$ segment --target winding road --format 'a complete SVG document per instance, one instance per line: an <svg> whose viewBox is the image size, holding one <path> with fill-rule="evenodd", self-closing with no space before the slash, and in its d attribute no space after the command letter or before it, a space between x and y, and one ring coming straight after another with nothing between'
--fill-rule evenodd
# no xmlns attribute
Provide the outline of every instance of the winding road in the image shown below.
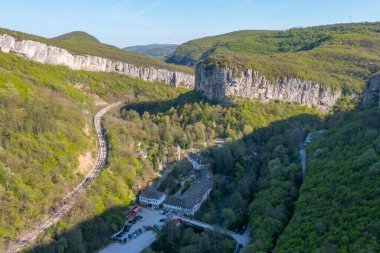
<svg viewBox="0 0 380 253"><path fill-rule="evenodd" d="M243 234L239 234L229 230L218 227L217 230L218 231L223 234L227 235L233 238L237 244L241 244L245 246L249 243L250 239L250 230L248 226ZM182 221L183 222L194 225L194 226L202 228L208 230L215 230L216 228L215 226L198 220L186 218L186 217L178 215L171 215L173 216L169 219L181 219Z"/></svg>
<svg viewBox="0 0 380 253"><path fill-rule="evenodd" d="M59 202L55 204L53 208L53 212L46 218L36 224L31 229L27 234L23 235L21 239L15 243L8 252L17 252L24 248L24 247L31 246L38 236L51 226L55 224L62 219L65 214L70 210L78 198L80 193L84 191L91 182L95 179L98 174L105 166L107 161L107 157L108 153L107 146L101 123L102 116L110 110L123 104L126 101L119 101L121 102L114 103L102 109L94 115L93 123L96 131L98 152L96 160L91 170L79 185L78 185L63 199Z"/></svg>
<svg viewBox="0 0 380 253"><path fill-rule="evenodd" d="M299 150L299 156L301 164L302 171L302 175L303 179L304 180L306 176L306 167L307 159L306 146L304 145L303 144Z"/></svg>

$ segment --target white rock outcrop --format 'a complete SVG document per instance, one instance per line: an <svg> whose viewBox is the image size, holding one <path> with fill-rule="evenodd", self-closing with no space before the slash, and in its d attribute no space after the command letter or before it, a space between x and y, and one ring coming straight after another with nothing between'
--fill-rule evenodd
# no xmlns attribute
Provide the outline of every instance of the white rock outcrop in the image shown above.
<svg viewBox="0 0 380 253"><path fill-rule="evenodd" d="M194 75L181 72L147 66L139 66L130 64L125 62L115 61L100 57L88 55L74 55L70 53L65 49L47 45L36 41L26 40L16 41L16 39L8 35L4 34L0 36L0 50L7 53L12 52L27 59L41 63L65 66L75 70L101 71L106 72L113 72L131 77L140 78L147 81L158 81L170 84L174 84L177 87L182 87L191 89L194 88Z"/></svg>
<svg viewBox="0 0 380 253"><path fill-rule="evenodd" d="M291 77L283 77L272 82L259 72L251 69L239 70L226 67L222 68L218 66L209 66L205 67L202 63L197 63L195 73L195 90L201 91L209 98L221 102L227 102L232 97L243 97L264 100L278 100L294 102L311 106L313 105L317 107L322 111L328 111L342 95L340 90L335 91L327 87L312 81L307 81Z"/></svg>

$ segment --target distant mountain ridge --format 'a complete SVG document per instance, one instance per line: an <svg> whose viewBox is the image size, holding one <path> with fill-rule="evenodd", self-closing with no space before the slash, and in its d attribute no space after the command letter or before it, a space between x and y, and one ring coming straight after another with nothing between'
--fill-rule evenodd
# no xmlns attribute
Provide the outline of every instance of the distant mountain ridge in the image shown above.
<svg viewBox="0 0 380 253"><path fill-rule="evenodd" d="M135 52L140 53L153 58L156 58L164 60L166 59L177 49L178 45L174 44L149 44L147 45L138 45L134 46L124 47L123 50L131 52Z"/></svg>

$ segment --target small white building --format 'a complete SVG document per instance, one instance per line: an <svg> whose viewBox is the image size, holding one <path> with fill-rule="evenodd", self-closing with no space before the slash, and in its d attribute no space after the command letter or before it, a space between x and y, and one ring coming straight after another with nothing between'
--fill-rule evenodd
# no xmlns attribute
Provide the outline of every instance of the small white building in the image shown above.
<svg viewBox="0 0 380 253"><path fill-rule="evenodd" d="M188 160L192 165L193 169L197 170L208 169L210 166L210 164L205 162L205 160L200 154L196 153L189 152L186 156Z"/></svg>
<svg viewBox="0 0 380 253"><path fill-rule="evenodd" d="M166 197L166 194L153 189L148 189L140 194L139 197L139 201L141 204L155 207L159 207L162 204Z"/></svg>
<svg viewBox="0 0 380 253"><path fill-rule="evenodd" d="M185 214L190 215L194 215L198 211L202 204L208 197L212 189L212 180L207 179L203 179L193 183L185 193L179 196L171 196L166 199L163 204L164 208L176 211Z"/></svg>

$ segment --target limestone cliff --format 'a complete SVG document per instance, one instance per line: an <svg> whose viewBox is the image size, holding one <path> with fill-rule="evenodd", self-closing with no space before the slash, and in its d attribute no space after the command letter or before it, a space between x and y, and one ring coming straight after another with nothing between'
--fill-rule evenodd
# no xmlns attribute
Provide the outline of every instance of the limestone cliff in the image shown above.
<svg viewBox="0 0 380 253"><path fill-rule="evenodd" d="M7 53L12 52L27 59L41 63L65 66L75 70L101 71L106 72L114 72L128 76L143 79L147 81L159 81L170 84L173 84L177 87L194 88L194 75L181 72L151 67L139 66L129 64L125 62L115 61L100 57L88 55L73 55L64 49L29 40L25 40L17 41L11 36L5 34L0 36L0 50Z"/></svg>
<svg viewBox="0 0 380 253"><path fill-rule="evenodd" d="M229 67L222 68L218 66L206 66L202 63L197 63L196 70L195 89L202 92L211 99L222 102L227 102L229 97L242 97L265 100L278 100L289 101L307 105L313 105L317 107L322 111L326 111L334 105L336 101L341 95L341 90L334 91L327 87L311 81L307 81L291 77L285 77L272 81L269 80L259 72L251 69L239 70L228 68Z"/></svg>
<svg viewBox="0 0 380 253"><path fill-rule="evenodd" d="M380 108L380 74L378 74L369 79L369 80L366 84L364 91L363 99L363 103L366 103L377 102Z"/></svg>

